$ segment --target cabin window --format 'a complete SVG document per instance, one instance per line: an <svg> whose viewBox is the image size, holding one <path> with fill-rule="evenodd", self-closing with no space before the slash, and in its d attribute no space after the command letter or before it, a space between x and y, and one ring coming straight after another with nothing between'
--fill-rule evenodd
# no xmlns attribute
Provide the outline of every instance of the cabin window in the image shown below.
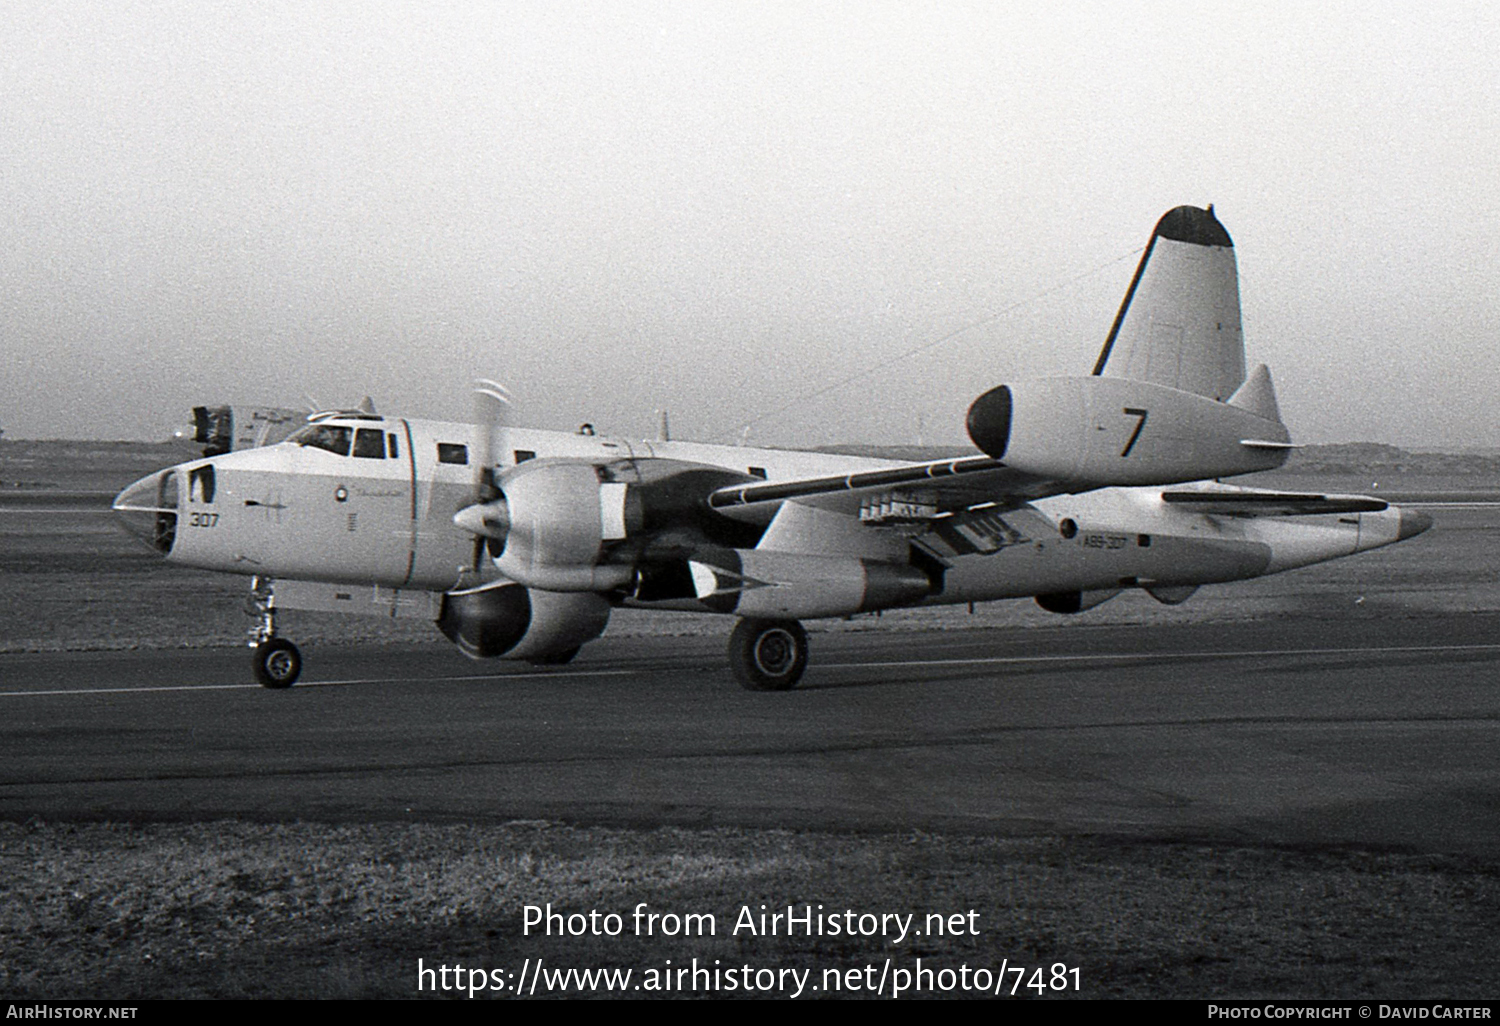
<svg viewBox="0 0 1500 1026"><path fill-rule="evenodd" d="M462 444L437 442L438 459L439 463L462 465L468 465L467 445Z"/></svg>
<svg viewBox="0 0 1500 1026"><path fill-rule="evenodd" d="M535 458L537 454L533 451L527 450L514 450L514 463L520 464Z"/></svg>
<svg viewBox="0 0 1500 1026"><path fill-rule="evenodd" d="M299 430L289 437L288 441L296 443L300 446L321 449L343 456L349 455L353 432L350 427L325 424L313 424Z"/></svg>
<svg viewBox="0 0 1500 1026"><path fill-rule="evenodd" d="M387 433L388 450L388 454L391 459L398 459L400 455L398 440L396 433Z"/></svg>
<svg viewBox="0 0 1500 1026"><path fill-rule="evenodd" d="M385 447L384 432L378 429L361 428L356 431L353 448L353 455L360 458L385 459Z"/></svg>

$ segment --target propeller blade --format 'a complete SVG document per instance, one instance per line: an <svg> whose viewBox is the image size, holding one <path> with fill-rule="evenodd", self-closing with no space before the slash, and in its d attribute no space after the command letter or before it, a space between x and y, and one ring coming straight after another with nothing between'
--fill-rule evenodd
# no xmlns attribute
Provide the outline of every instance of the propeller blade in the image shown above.
<svg viewBox="0 0 1500 1026"><path fill-rule="evenodd" d="M496 400L506 406L512 405L512 397L508 389L493 380L480 378L475 380L475 391Z"/></svg>
<svg viewBox="0 0 1500 1026"><path fill-rule="evenodd" d="M503 542L509 527L508 507L498 484L496 466L497 433L503 426L512 403L509 390L494 380L480 378L474 382L475 423L475 444L472 459L475 475L473 503L454 516L454 523L475 535L472 563L473 572L478 574L483 563L487 541Z"/></svg>
<svg viewBox="0 0 1500 1026"><path fill-rule="evenodd" d="M474 460L476 469L475 496L476 503L491 502L500 494L495 479L495 465L496 433L502 426L512 401L509 391L503 386L489 379L477 379L474 384L476 432Z"/></svg>

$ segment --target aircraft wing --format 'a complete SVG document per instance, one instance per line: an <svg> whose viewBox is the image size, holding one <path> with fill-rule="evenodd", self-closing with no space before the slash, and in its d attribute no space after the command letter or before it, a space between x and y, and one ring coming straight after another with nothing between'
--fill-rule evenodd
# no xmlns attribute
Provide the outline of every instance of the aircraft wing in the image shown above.
<svg viewBox="0 0 1500 1026"><path fill-rule="evenodd" d="M1247 517L1266 516L1289 516L1378 512L1387 509L1389 504L1385 501L1363 496L1263 491L1243 491L1223 492L1200 490L1164 491L1161 495L1163 502L1184 511L1218 515Z"/></svg>
<svg viewBox="0 0 1500 1026"><path fill-rule="evenodd" d="M707 497L710 507L727 516L742 519L758 519L772 514L787 499L821 508L853 513L868 501L888 498L895 503L907 503L935 514L991 502L1002 507L1013 507L1063 490L1057 482L1022 472L988 456L968 456L838 475L762 483L737 484L718 488Z"/></svg>
<svg viewBox="0 0 1500 1026"><path fill-rule="evenodd" d="M917 518L963 509L989 502L1002 509L1018 507L1036 499L1074 489L1058 481L1023 472L987 456L967 456L851 473L774 482L733 484L716 489L708 496L709 507L736 519L760 519L773 514L783 501L788 501L853 514L868 502L888 500L920 507ZM1364 496L1240 489L1214 490L1200 489L1164 490L1161 501L1181 510L1213 515L1251 517L1321 515L1384 511L1389 505L1385 501Z"/></svg>

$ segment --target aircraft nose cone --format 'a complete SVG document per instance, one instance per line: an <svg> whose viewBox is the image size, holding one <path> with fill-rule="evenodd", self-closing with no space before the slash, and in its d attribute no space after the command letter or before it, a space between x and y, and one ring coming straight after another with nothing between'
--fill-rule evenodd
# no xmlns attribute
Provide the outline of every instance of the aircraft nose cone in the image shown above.
<svg viewBox="0 0 1500 1026"><path fill-rule="evenodd" d="M1398 531L1398 540L1404 540L1423 533L1432 526L1432 518L1430 514L1417 510L1402 508L1400 517Z"/></svg>

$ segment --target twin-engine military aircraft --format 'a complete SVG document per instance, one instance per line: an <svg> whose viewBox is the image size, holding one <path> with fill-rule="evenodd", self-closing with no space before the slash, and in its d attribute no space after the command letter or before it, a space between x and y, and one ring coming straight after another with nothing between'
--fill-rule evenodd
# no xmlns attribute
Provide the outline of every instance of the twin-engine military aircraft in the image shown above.
<svg viewBox="0 0 1500 1026"><path fill-rule="evenodd" d="M906 607L1032 597L1048 611L1076 614L1133 587L1176 605L1202 585L1252 578L1387 545L1427 530L1431 518L1369 497L1287 493L1224 485L1215 479L1279 467L1292 447L1264 364L1246 373L1235 257L1231 239L1210 208L1177 207L1157 223L1091 376L1050 378L996 387L979 396L967 411L967 434L982 453L919 463L673 441L651 441L378 416L371 407L325 414L198 408L194 433L206 455L148 476L121 492L113 508L171 563L252 576L254 674L268 688L290 687L301 671L301 654L276 628L278 607L428 616L465 654L561 665L603 632L615 606L737 615L729 644L732 673L750 690L789 690L805 673L809 641L799 621Z"/></svg>

